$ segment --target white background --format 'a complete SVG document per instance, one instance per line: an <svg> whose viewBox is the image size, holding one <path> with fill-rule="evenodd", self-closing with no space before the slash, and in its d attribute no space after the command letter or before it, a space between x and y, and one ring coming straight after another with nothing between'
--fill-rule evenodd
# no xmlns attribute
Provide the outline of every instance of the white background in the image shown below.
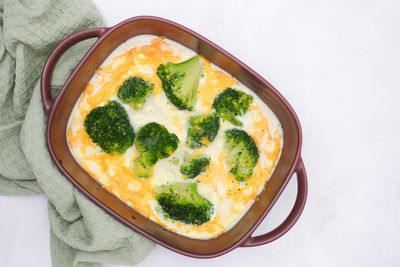
<svg viewBox="0 0 400 267"><path fill-rule="evenodd" d="M214 0L188 1L164 1L94 0L109 27L136 15L153 15L167 18L187 26L224 48L243 61L273 84L286 98L296 111L302 124L304 137L303 156L309 179L309 198L302 217L292 230L280 239L268 245L252 248L239 248L224 256L215 259L199 260L185 257L157 246L139 266L219 266L336 266L400 266L400 192L399 161L400 139L400 1L226 1ZM0 197L0 266L50 266L49 229L46 198L42 196L24 197ZM293 179L278 202L256 233L264 233L280 223L291 209L297 192L296 180Z"/></svg>

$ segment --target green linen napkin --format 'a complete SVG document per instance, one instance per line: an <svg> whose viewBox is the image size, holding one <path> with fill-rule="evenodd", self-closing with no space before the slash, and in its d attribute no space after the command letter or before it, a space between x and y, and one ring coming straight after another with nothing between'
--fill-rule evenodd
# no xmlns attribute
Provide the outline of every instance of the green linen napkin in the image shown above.
<svg viewBox="0 0 400 267"><path fill-rule="evenodd" d="M9 195L21 195L43 193L48 196L48 210L51 227L51 249L53 266L59 267L76 266L100 266L100 263L135 264L142 260L154 246L154 243L125 227L100 209L70 184L68 180L60 174L50 158L45 143L45 134L46 118L43 111L40 93L40 77L44 62L55 46L72 33L87 28L103 26L102 18L90 0L0 0L0 194ZM59 62L53 75L52 86L53 96L57 93L77 63L93 43L93 39L78 44L69 49Z"/></svg>

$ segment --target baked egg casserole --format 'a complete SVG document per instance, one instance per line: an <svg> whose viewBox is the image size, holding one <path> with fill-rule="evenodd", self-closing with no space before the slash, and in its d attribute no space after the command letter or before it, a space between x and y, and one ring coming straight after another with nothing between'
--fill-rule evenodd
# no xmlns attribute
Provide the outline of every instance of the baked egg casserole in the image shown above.
<svg viewBox="0 0 400 267"><path fill-rule="evenodd" d="M282 128L274 113L256 94L231 76L188 48L165 38L151 35L140 35L130 39L114 50L102 64L89 82L75 105L70 117L67 129L68 145L74 157L81 167L106 189L142 215L167 229L189 238L206 239L217 237L234 226L254 202L267 183L279 159L283 144Z"/></svg>

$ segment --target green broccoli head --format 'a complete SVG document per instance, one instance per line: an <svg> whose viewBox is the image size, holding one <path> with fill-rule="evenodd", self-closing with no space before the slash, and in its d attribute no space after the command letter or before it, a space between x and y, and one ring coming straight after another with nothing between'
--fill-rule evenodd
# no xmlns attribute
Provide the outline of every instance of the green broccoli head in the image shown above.
<svg viewBox="0 0 400 267"><path fill-rule="evenodd" d="M155 190L156 199L162 210L165 217L188 224L200 225L210 220L213 210L213 205L210 201L199 194L197 190L197 183L190 183L178 182L173 184L157 186Z"/></svg>
<svg viewBox="0 0 400 267"><path fill-rule="evenodd" d="M145 102L147 97L152 93L154 86L153 84L139 77L131 77L126 79L120 87L118 93L118 97L125 103L129 103L133 109L137 110L142 108Z"/></svg>
<svg viewBox="0 0 400 267"><path fill-rule="evenodd" d="M208 143L213 141L217 134L220 126L219 121L219 117L215 112L210 114L205 114L197 116L193 116L189 118L189 123L191 127L188 128L188 133L187 144L190 148L194 149L198 148L202 146L206 146Z"/></svg>
<svg viewBox="0 0 400 267"><path fill-rule="evenodd" d="M178 148L179 141L176 135L168 132L168 131L164 126L154 122L151 122L140 128L138 132L137 131L136 146L141 153L139 157L135 159L134 164L134 174L138 177L147 178L151 176L153 171L153 167L159 159L167 158Z"/></svg>
<svg viewBox="0 0 400 267"><path fill-rule="evenodd" d="M235 125L240 126L244 124L235 117L240 116L246 113L249 107L253 100L252 96L238 90L230 88L227 88L222 92L215 98L212 106L216 111L219 116L229 121Z"/></svg>
<svg viewBox="0 0 400 267"><path fill-rule="evenodd" d="M202 70L203 62L200 56L196 55L188 60L177 64L174 64L170 62L160 65L157 70L157 73L162 82L162 86L169 100L178 108L184 110L193 110L196 102L198 85Z"/></svg>
<svg viewBox="0 0 400 267"><path fill-rule="evenodd" d="M225 132L225 145L227 152L226 163L234 167L229 171L234 174L235 178L239 181L244 181L253 174L253 170L257 162L259 157L259 153L258 149L254 140L248 133L243 130L239 129L230 129Z"/></svg>
<svg viewBox="0 0 400 267"><path fill-rule="evenodd" d="M110 101L105 105L94 108L86 117L84 121L84 127L92 141L96 144L105 152L111 154L123 154L129 147L133 145L135 137L135 133L129 121L128 115L123 107L117 101Z"/></svg>
<svg viewBox="0 0 400 267"><path fill-rule="evenodd" d="M192 179L194 178L205 171L208 166L210 162L210 158L205 156L195 156L193 157L188 155L184 157L184 161L182 165L181 166L180 170L182 174L188 176L186 177Z"/></svg>

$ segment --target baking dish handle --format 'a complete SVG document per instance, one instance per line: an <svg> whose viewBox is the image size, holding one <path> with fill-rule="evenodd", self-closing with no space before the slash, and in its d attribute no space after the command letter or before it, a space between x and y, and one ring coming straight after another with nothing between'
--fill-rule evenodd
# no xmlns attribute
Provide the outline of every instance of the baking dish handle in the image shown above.
<svg viewBox="0 0 400 267"><path fill-rule="evenodd" d="M271 242L281 237L292 228L299 218L304 208L306 202L307 196L307 177L303 162L301 158L300 158L295 171L297 175L298 191L295 203L290 213L286 219L280 225L270 232L259 236L254 237L250 236L242 242L240 246L245 247L260 246Z"/></svg>
<svg viewBox="0 0 400 267"><path fill-rule="evenodd" d="M44 110L47 116L49 116L53 105L53 102L51 98L51 80L53 71L58 61L65 51L75 44L81 41L95 37L100 38L105 32L108 28L92 28L81 31L75 33L63 40L53 51L49 56L44 65L41 77L41 94L43 105Z"/></svg>

